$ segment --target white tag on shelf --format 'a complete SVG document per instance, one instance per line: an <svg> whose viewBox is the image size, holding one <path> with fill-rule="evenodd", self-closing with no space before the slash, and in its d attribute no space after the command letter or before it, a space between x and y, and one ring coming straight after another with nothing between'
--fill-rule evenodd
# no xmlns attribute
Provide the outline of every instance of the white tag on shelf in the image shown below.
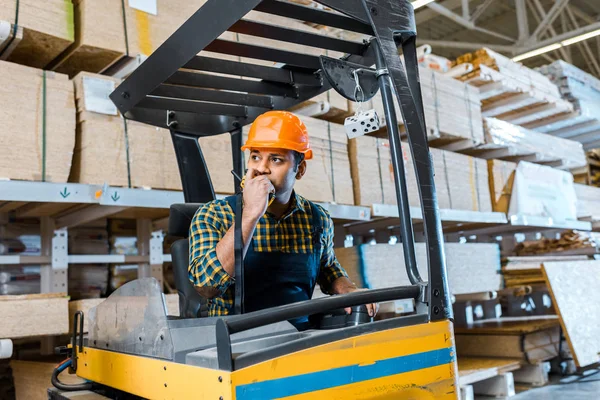
<svg viewBox="0 0 600 400"><path fill-rule="evenodd" d="M153 15L157 15L157 0L129 0L129 5L130 7Z"/></svg>
<svg viewBox="0 0 600 400"><path fill-rule="evenodd" d="M118 115L117 109L115 105L109 97L109 96L115 89L115 82L110 80L87 77L83 77L83 82L85 105L86 110L89 111L109 115Z"/></svg>

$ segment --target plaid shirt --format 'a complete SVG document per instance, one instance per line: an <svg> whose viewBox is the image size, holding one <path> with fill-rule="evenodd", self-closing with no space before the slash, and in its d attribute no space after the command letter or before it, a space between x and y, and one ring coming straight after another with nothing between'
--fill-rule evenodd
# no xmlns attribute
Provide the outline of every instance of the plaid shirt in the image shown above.
<svg viewBox="0 0 600 400"><path fill-rule="evenodd" d="M233 308L234 290L232 286L235 280L223 268L217 257L216 248L217 244L233 224L234 212L225 200L218 200L207 203L199 208L194 217L190 229L190 247L189 278L195 286L217 288L222 295L209 300L209 316L226 315ZM253 250L257 252L312 253L313 249L311 230L312 222L310 202L299 195L292 195L293 204L288 212L278 221L268 212L259 220L253 235ZM317 281L324 293L337 278L348 276L337 260L333 248L333 224L328 212L316 204L323 230L320 260L321 260L320 270Z"/></svg>

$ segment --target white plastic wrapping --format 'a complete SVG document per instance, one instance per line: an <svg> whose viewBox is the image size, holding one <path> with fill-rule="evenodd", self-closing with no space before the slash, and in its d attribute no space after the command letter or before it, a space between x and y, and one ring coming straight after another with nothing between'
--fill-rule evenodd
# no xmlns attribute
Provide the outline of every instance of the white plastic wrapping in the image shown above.
<svg viewBox="0 0 600 400"><path fill-rule="evenodd" d="M581 143L537 132L493 118L484 118L484 126L486 143L477 149L488 149L486 150L500 149L504 150L502 155L494 158L506 159L512 157L523 157L532 156L531 160L537 163L548 163L562 169L571 169L586 166L586 157Z"/></svg>

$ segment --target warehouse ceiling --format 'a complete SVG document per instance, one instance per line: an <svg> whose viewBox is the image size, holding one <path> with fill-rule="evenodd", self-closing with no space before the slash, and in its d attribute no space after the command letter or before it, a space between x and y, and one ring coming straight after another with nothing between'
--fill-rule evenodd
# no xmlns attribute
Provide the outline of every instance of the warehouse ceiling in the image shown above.
<svg viewBox="0 0 600 400"><path fill-rule="evenodd" d="M416 10L419 44L431 44L434 53L452 59L485 46L511 57L580 35L600 28L600 0L437 0ZM523 60L523 64L529 67L537 67L559 59L563 59L600 78L600 35L596 37L540 55Z"/></svg>

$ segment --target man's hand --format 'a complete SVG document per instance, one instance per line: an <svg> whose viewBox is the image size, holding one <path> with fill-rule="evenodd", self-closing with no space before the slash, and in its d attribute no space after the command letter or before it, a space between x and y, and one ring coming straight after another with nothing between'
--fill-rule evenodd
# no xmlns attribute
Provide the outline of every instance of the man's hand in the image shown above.
<svg viewBox="0 0 600 400"><path fill-rule="evenodd" d="M257 220L264 215L268 207L269 195L271 193L275 193L275 188L267 176L259 175L257 170L253 168L249 168L247 172L243 191L244 209L244 213L249 217Z"/></svg>
<svg viewBox="0 0 600 400"><path fill-rule="evenodd" d="M377 303L373 303L369 304L365 304L368 310L369 316L374 317L375 317L379 310L379 304ZM369 289L362 289L354 288L352 289L348 289L350 290L345 293L350 293L360 291L366 291ZM345 308L345 310L347 314L351 314L353 309L349 308Z"/></svg>

